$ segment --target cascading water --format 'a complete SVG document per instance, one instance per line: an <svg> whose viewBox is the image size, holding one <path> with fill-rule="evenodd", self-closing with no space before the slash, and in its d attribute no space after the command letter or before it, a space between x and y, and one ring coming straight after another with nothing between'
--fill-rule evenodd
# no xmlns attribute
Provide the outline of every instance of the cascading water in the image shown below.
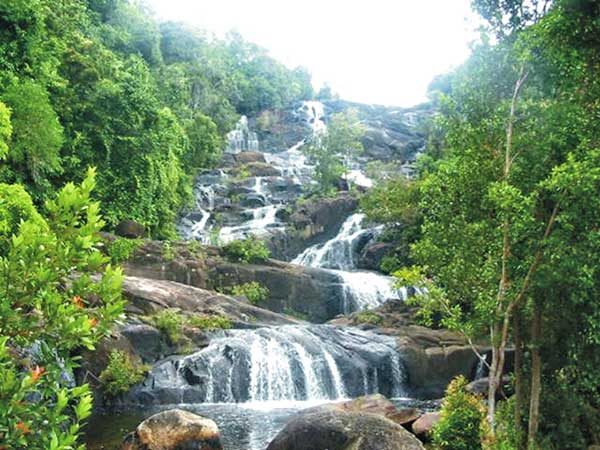
<svg viewBox="0 0 600 450"><path fill-rule="evenodd" d="M238 153L244 151L259 151L259 143L257 135L255 132L250 131L248 124L248 120L246 116L241 116L234 130L233 130L226 134L228 144L226 150L229 153Z"/></svg>
<svg viewBox="0 0 600 450"><path fill-rule="evenodd" d="M153 369L139 390L138 397L144 397L144 392L158 393L161 403L196 403L297 401L302 400L335 400L378 392L391 397L406 396L404 370L396 349L396 343L393 337L379 335L365 331L325 325L298 326L294 325L252 330L232 330L212 339L209 347L189 356L167 360Z"/></svg>
<svg viewBox="0 0 600 450"><path fill-rule="evenodd" d="M356 270L356 261L357 247L371 240L380 230L379 228L365 229L361 226L366 215L362 214L352 214L342 225L337 235L329 241L308 248L294 259L291 263L312 267L316 267L328 269L337 274L342 284L344 304L343 308L345 313L377 307L387 300L394 299L404 300L407 296L407 288L397 289L393 287L393 279L373 272Z"/></svg>

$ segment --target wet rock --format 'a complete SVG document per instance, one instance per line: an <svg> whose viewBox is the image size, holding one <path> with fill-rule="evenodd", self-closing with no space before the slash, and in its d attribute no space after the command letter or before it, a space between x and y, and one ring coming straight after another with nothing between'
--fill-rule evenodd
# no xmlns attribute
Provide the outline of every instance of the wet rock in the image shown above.
<svg viewBox="0 0 600 450"><path fill-rule="evenodd" d="M401 343L400 349L408 376L408 381L416 394L428 398L438 398L443 396L445 389L450 381L457 376L462 375L468 378L473 374L478 361L472 349L467 345L458 345L427 347L417 342L418 338L414 340L409 337ZM406 327L413 330L417 327Z"/></svg>
<svg viewBox="0 0 600 450"><path fill-rule="evenodd" d="M244 164L253 163L267 163L265 158L264 153L258 152L252 152L248 151L246 152L241 152L234 155L235 162L240 165Z"/></svg>
<svg viewBox="0 0 600 450"><path fill-rule="evenodd" d="M466 386L466 390L471 393L483 397L487 397L489 386L489 377L484 377L478 379L471 382ZM496 396L498 400L507 396L511 394L512 387L511 384L511 379L510 375L504 375L502 378L500 387L497 391Z"/></svg>
<svg viewBox="0 0 600 450"><path fill-rule="evenodd" d="M410 408L398 409L394 404L381 394L374 394L360 397L350 401L321 405L303 410L300 414L309 414L327 411L340 411L350 413L365 413L378 415L386 418L400 425L409 425L417 419L422 413L414 408Z"/></svg>
<svg viewBox="0 0 600 450"><path fill-rule="evenodd" d="M183 410L174 409L156 414L145 420L139 425L135 431L127 436L121 446L121 450L190 450L194 449L203 450L222 450L219 430L214 421Z"/></svg>
<svg viewBox="0 0 600 450"><path fill-rule="evenodd" d="M119 236L127 238L142 238L145 234L145 230L144 226L135 221L131 220L123 220L117 225L115 229L115 233Z"/></svg>
<svg viewBox="0 0 600 450"><path fill-rule="evenodd" d="M369 270L374 270L376 271L380 269L382 259L390 253L394 248L394 244L379 242L375 242L366 245L363 249L358 260L358 268Z"/></svg>
<svg viewBox="0 0 600 450"><path fill-rule="evenodd" d="M215 286L226 287L256 281L269 289L269 297L259 305L275 312L297 313L311 321L319 323L325 322L343 311L343 293L339 278L334 274L325 270L294 265L275 261L271 261L267 264L242 264L223 261L210 268L208 274Z"/></svg>
<svg viewBox="0 0 600 450"><path fill-rule="evenodd" d="M273 236L268 243L274 258L290 261L307 247L327 240L335 236L348 216L354 212L358 206L358 199L349 193L343 193L333 198L324 198L309 200L301 205L295 205L286 220L292 228L285 233Z"/></svg>
<svg viewBox="0 0 600 450"><path fill-rule="evenodd" d="M351 413L340 411L327 411L311 414L299 415L290 421L268 446L266 450L424 450L422 444L412 435L401 426L378 415L365 413Z"/></svg>
<svg viewBox="0 0 600 450"><path fill-rule="evenodd" d="M433 428L439 421L441 416L439 412L428 412L419 417L412 425L412 432L420 439L425 442L429 441L431 436L431 432Z"/></svg>
<svg viewBox="0 0 600 450"><path fill-rule="evenodd" d="M280 170L269 164L260 162L253 162L246 164L242 167L249 172L250 176L256 177L260 177L279 176L280 174Z"/></svg>
<svg viewBox="0 0 600 450"><path fill-rule="evenodd" d="M253 193L243 196L240 200L240 205L244 207L253 208L266 206L267 201L264 195Z"/></svg>

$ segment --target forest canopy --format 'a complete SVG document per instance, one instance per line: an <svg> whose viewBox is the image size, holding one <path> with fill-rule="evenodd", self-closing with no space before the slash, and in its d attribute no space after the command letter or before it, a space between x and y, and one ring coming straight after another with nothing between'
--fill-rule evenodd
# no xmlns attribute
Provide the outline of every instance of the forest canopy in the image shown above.
<svg viewBox="0 0 600 450"><path fill-rule="evenodd" d="M266 50L244 40L239 34L231 33L220 40L206 32L178 23L158 23L144 4L122 0L43 0L27 1L10 0L0 3L0 99L10 111L12 133L9 157L0 167L0 183L22 183L36 203L40 204L65 182L82 180L87 166L98 168L96 199L101 200L109 227L124 219L132 219L142 223L153 237L173 237L176 214L190 201L192 178L198 169L210 167L218 161L226 132L232 129L240 114L254 114L264 109L278 107L313 96L310 74L303 68L289 69L269 56Z"/></svg>

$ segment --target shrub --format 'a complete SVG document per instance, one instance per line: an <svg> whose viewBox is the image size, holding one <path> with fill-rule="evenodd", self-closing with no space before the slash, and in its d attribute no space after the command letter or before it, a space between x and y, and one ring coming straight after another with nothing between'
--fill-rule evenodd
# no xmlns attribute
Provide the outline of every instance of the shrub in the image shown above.
<svg viewBox="0 0 600 450"><path fill-rule="evenodd" d="M232 328L232 323L230 319L226 317L219 315L210 316L206 315L196 315L189 318L187 322L190 326L202 329L228 329Z"/></svg>
<svg viewBox="0 0 600 450"><path fill-rule="evenodd" d="M182 328L184 324L184 320L179 311L174 309L166 309L157 313L152 316L151 320L155 327L165 334L171 344L175 345L181 343L183 339Z"/></svg>
<svg viewBox="0 0 600 450"><path fill-rule="evenodd" d="M363 324L368 324L377 325L382 324L383 318L374 312L366 310L361 312L356 315L354 319L356 323Z"/></svg>
<svg viewBox="0 0 600 450"><path fill-rule="evenodd" d="M466 391L467 380L460 375L452 381L448 386L441 410L441 418L432 430L432 439L435 449L442 450L482 450L482 440L485 436L485 410L480 400L475 396Z"/></svg>
<svg viewBox="0 0 600 450"><path fill-rule="evenodd" d="M204 249L200 241L193 239L195 240L191 240L188 244L188 249L191 255L199 259L204 259L206 256Z"/></svg>
<svg viewBox="0 0 600 450"><path fill-rule="evenodd" d="M149 370L148 366L135 363L129 355L122 351L113 349L109 355L109 360L107 366L101 373L99 377L105 393L111 396L115 396L126 392L134 385L142 382L146 374Z"/></svg>
<svg viewBox="0 0 600 450"><path fill-rule="evenodd" d="M514 419L515 397L509 399L498 403L497 406L495 418L496 422L496 433L495 438L485 450L518 450L520 447L519 442L523 440L522 431L518 430L515 424Z"/></svg>
<svg viewBox="0 0 600 450"><path fill-rule="evenodd" d="M243 240L236 240L229 243L224 246L224 251L227 257L234 261L247 263L254 262L259 262L266 261L270 256L270 252L263 241L253 238L247 238Z"/></svg>
<svg viewBox="0 0 600 450"><path fill-rule="evenodd" d="M255 305L267 299L270 293L268 288L255 281L251 282L245 283L239 285L235 285L227 289L228 293L235 296L242 296L246 297L251 304Z"/></svg>
<svg viewBox="0 0 600 450"><path fill-rule="evenodd" d="M162 257L167 261L172 261L174 260L176 255L175 254L172 243L169 241L165 241L163 242L162 251Z"/></svg>
<svg viewBox="0 0 600 450"><path fill-rule="evenodd" d="M129 259L134 253L142 244L144 240L138 239L117 238L109 245L108 249L108 253L113 263L116 264L123 262Z"/></svg>
<svg viewBox="0 0 600 450"><path fill-rule="evenodd" d="M18 197L6 198L1 196L0 208L8 208L8 215L0 212L0 216L6 221L1 232L12 234L12 238L5 241L0 249L0 364L0 445L7 449L75 449L82 425L91 412L92 398L87 385L71 387L66 383L64 374L77 366L75 352L82 348L93 350L96 343L110 332L113 323L122 313L121 286L122 272L107 265L108 259L100 250L99 232L103 224L99 212L99 205L89 199L95 184L93 171L89 171L81 185L68 184L58 192L53 200L47 202L43 215L36 213L30 197L19 187L12 187ZM15 209L17 199L21 205Z"/></svg>

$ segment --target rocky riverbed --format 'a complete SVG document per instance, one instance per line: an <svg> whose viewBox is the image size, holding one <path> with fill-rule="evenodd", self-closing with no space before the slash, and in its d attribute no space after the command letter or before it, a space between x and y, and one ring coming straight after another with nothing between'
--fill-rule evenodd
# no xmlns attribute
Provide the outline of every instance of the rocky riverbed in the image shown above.
<svg viewBox="0 0 600 450"><path fill-rule="evenodd" d="M225 449L263 449L298 411L316 403L338 402L366 395L383 394L402 406L419 405L424 411L432 406L427 401L441 397L448 382L459 373L473 379L478 373L479 362L470 347L458 336L443 330L432 330L416 325L404 299L420 292L409 286L397 287L391 278L376 271L386 248L379 240L382 228L368 222L358 210L357 194L372 184L362 172L369 161L397 161L409 174L410 165L423 142L415 127L425 110L402 110L334 102L305 102L285 110L270 112L277 120L243 119L229 135L229 145L221 168L201 174L196 181L196 205L182 215L178 228L184 240L166 243L142 239L123 264L125 272L124 295L128 300L126 320L91 354L86 354L80 376L91 381L102 407L89 429L90 448L117 448L115 435L129 430L152 413L178 406L214 420L221 430ZM326 128L328 114L355 105L368 129L365 139L365 155L353 162L353 175L340 182L354 188L329 198L309 197L313 169L299 149L307 136ZM131 360L149 367L144 379L122 395L106 396L98 379L114 349L126 353ZM232 260L219 245L247 237L266 241L274 258L251 264ZM377 419L367 424L366 419L328 410L323 412L333 429L377 427L392 440L404 432ZM222 294L234 287L255 281L268 290L268 296L253 305L245 297ZM178 324L179 344L150 319L168 310L186 319ZM191 317L222 317L229 325L225 331L195 326ZM284 435L268 448L290 448ZM135 236L136 228L131 224L118 230L122 235ZM361 312L366 311L378 320L365 322ZM108 248L116 236L105 235ZM294 426L289 425L283 433L289 435Z"/></svg>

